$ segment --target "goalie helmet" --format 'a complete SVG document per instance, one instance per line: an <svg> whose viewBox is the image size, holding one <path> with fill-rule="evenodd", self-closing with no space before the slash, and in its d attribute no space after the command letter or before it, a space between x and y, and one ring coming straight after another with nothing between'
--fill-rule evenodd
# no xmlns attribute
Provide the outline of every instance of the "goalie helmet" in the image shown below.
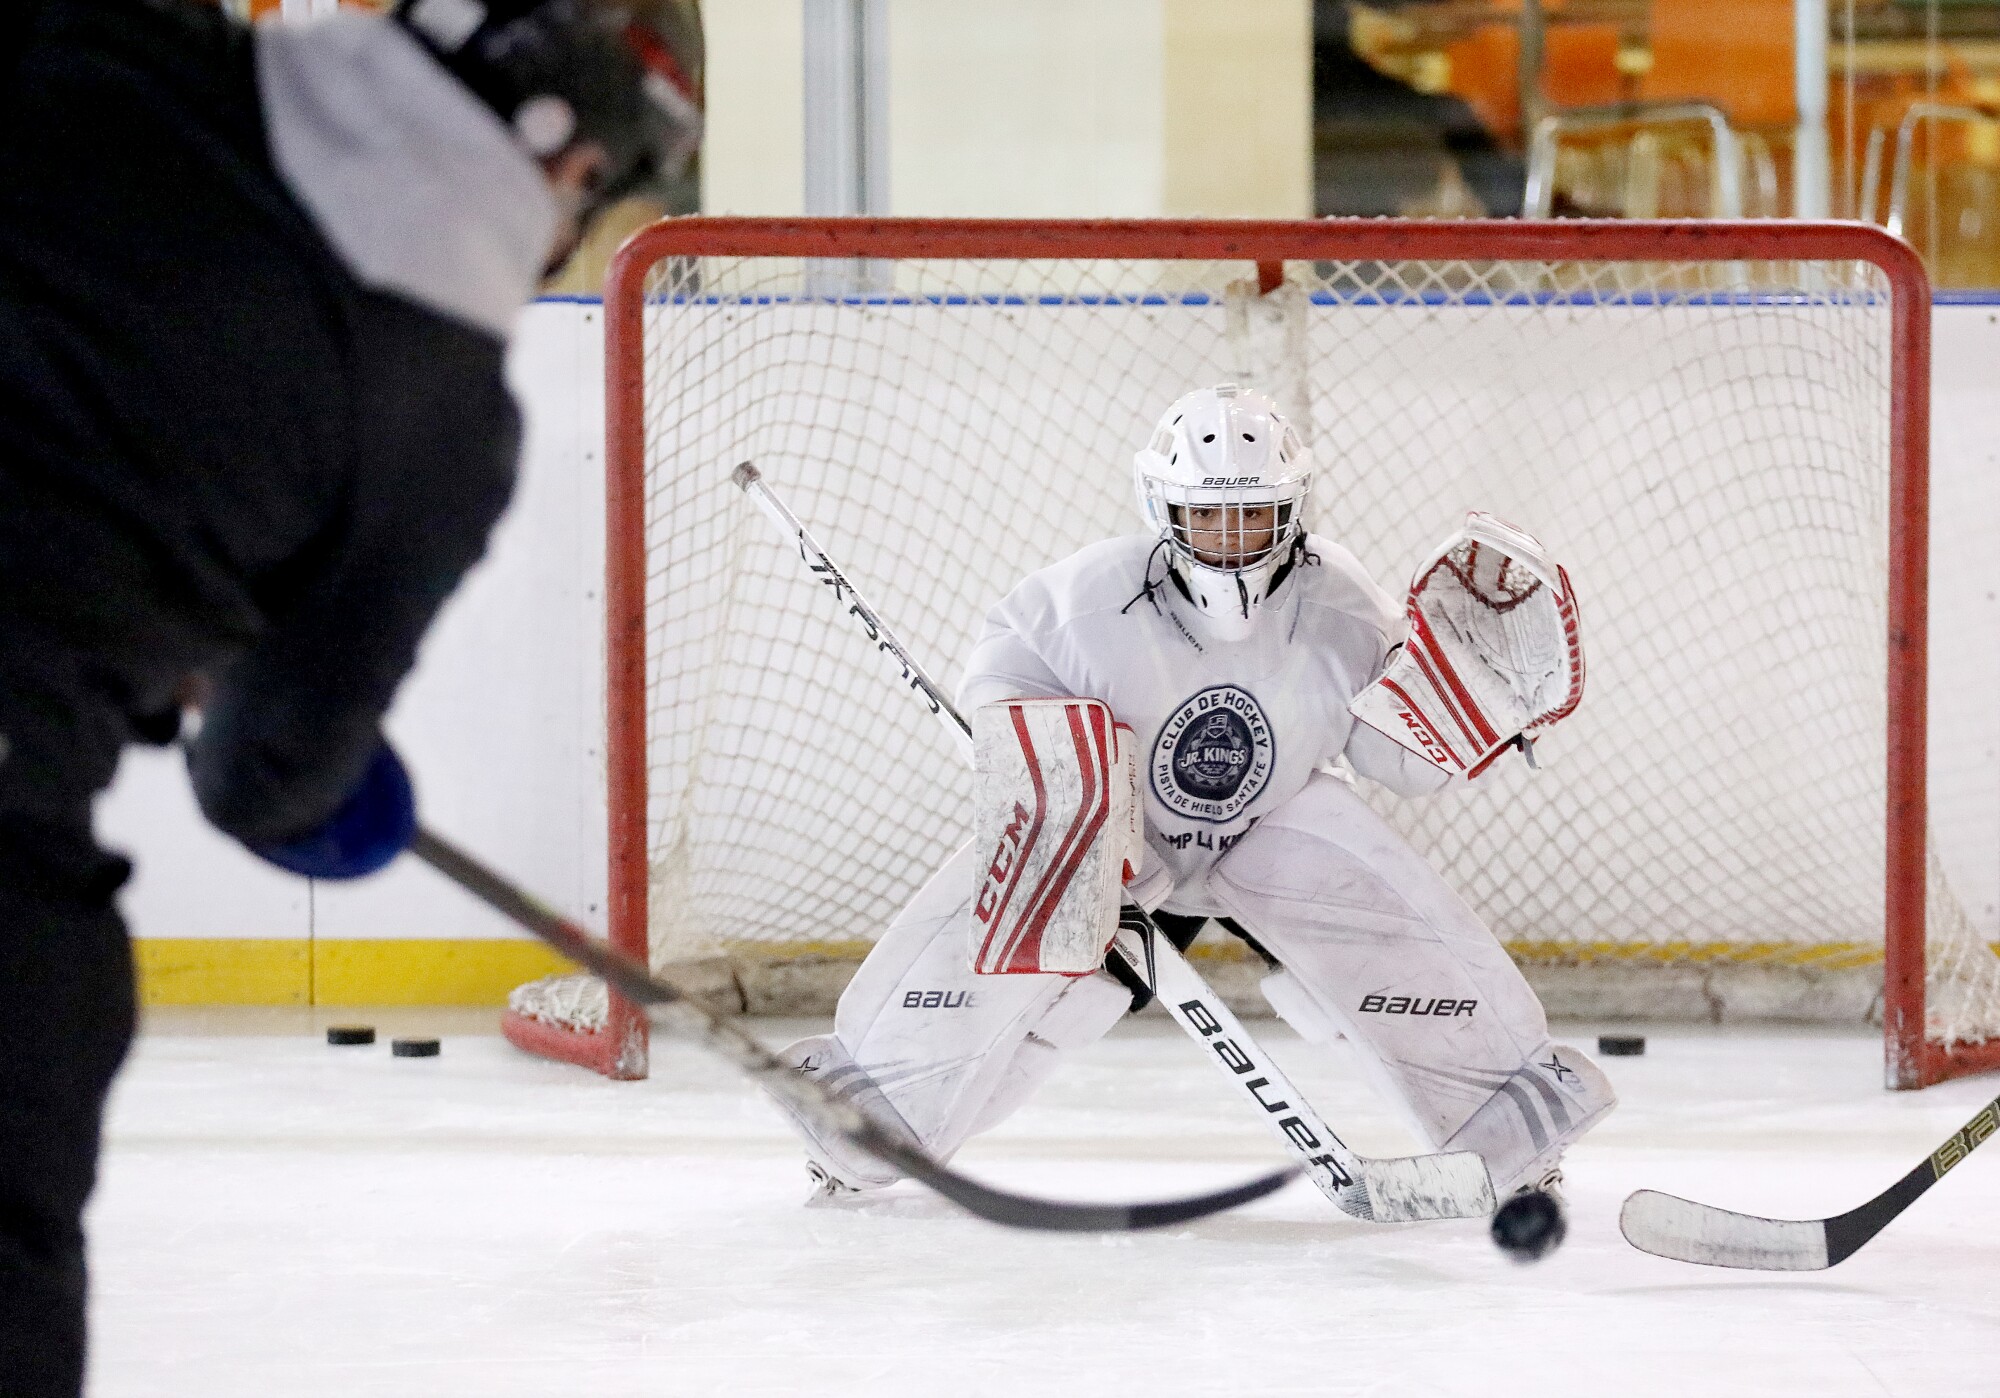
<svg viewBox="0 0 2000 1398"><path fill-rule="evenodd" d="M1184 395L1165 413L1147 446L1135 455L1135 485L1143 515L1169 549L1170 565L1186 594L1223 641L1247 638L1266 599L1283 581L1302 536L1302 519L1313 467L1304 444L1270 397L1225 384Z"/></svg>

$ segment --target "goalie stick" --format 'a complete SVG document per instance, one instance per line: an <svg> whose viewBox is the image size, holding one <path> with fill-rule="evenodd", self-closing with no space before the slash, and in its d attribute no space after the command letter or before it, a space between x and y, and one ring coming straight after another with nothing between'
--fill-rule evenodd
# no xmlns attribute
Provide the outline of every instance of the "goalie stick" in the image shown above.
<svg viewBox="0 0 2000 1398"><path fill-rule="evenodd" d="M731 1062L803 1115L829 1124L854 1143L977 1216L1012 1227L1048 1231L1133 1231L1185 1223L1263 1197L1288 1183L1296 1171L1284 1169L1223 1190L1187 1198L1135 1204L1061 1202L1016 1194L978 1183L899 1141L847 1102L793 1071L740 1028L651 974L636 961L570 922L438 835L420 827L410 849L419 859L536 937L595 974L633 1002L647 1007L654 1023L697 1042Z"/></svg>
<svg viewBox="0 0 2000 1398"><path fill-rule="evenodd" d="M1486 1165L1476 1153L1462 1152L1391 1158L1362 1157L1349 1149L1322 1121L1216 995L1157 928L1142 908L1127 904L1116 944L1122 957L1154 988L1175 1019L1265 1119L1322 1193L1348 1215L1377 1223L1488 1216L1496 1202ZM730 477L795 545L808 569L832 590L876 646L897 661L909 686L923 697L969 763L973 758L972 729L946 694L887 627L793 513L768 486L752 463L739 464Z"/></svg>
<svg viewBox="0 0 2000 1398"><path fill-rule="evenodd" d="M1141 908L1127 904L1114 947L1188 1035L1209 1050L1209 1058L1261 1112L1324 1195L1350 1216L1376 1223L1487 1216L1496 1202L1485 1163L1476 1153L1460 1152L1380 1159L1359 1156L1346 1147L1242 1025L1233 1012L1150 921Z"/></svg>
<svg viewBox="0 0 2000 1398"><path fill-rule="evenodd" d="M1987 1104L1933 1153L1886 1190L1851 1211L1821 1219L1789 1220L1742 1214L1652 1190L1641 1190L1627 1198L1620 1215L1621 1232L1635 1248L1661 1257L1698 1264L1745 1269L1795 1271L1823 1270L1838 1264L1862 1248L1947 1173L2000 1128L2000 1098Z"/></svg>

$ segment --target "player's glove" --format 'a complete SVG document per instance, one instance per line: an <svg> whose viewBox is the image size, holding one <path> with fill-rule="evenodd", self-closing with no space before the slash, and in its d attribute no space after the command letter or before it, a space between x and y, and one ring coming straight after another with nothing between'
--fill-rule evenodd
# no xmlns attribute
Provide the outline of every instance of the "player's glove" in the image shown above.
<svg viewBox="0 0 2000 1398"><path fill-rule="evenodd" d="M359 783L332 816L319 829L286 842L250 845L253 853L290 872L307 877L325 879L352 879L371 874L385 866L412 843L417 828L413 789L406 768L386 741L382 742Z"/></svg>

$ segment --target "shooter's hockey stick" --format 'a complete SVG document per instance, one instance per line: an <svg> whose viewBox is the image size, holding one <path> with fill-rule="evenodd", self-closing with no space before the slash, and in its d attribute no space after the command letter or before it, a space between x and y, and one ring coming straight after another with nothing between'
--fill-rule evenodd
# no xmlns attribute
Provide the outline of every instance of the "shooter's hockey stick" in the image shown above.
<svg viewBox="0 0 2000 1398"><path fill-rule="evenodd" d="M632 1002L648 1008L651 1021L731 1061L803 1117L828 1128L979 1217L1007 1226L1038 1231L1101 1232L1136 1231L1190 1222L1262 1198L1289 1183L1297 1170L1277 1170L1225 1190L1157 1202L1126 1204L1073 1203L1017 1194L986 1186L944 1166L881 1129L847 1101L797 1073L735 1025L651 974L647 967L576 925L444 838L420 826L410 847L416 857L517 925L600 978Z"/></svg>
<svg viewBox="0 0 2000 1398"><path fill-rule="evenodd" d="M1882 1193L1851 1211L1822 1219L1788 1220L1742 1214L1646 1189L1627 1198L1620 1215L1621 1232L1634 1247L1656 1255L1685 1262L1744 1269L1797 1271L1822 1270L1838 1264L1863 1247L1949 1171L2000 1128L2000 1098L1987 1104L1931 1155Z"/></svg>
<svg viewBox="0 0 2000 1398"><path fill-rule="evenodd" d="M1484 1217L1495 1208L1494 1191L1483 1159L1470 1151L1388 1159L1357 1156L1330 1130L1243 1029L1234 1016L1139 907L1126 906L1119 953L1150 983L1178 1022L1254 1106L1325 1195L1350 1216L1377 1222ZM974 755L970 726L948 697L862 597L799 520L747 462L736 467L731 478L797 547L802 560L858 621L870 640L897 661L909 686L924 697L968 763Z"/></svg>
<svg viewBox="0 0 2000 1398"><path fill-rule="evenodd" d="M653 976L638 962L579 928L438 835L420 828L411 847L418 858L636 1003L649 1007L654 1023L697 1042L731 1062L804 1117L831 1127L861 1148L978 1216L1010 1227L1050 1231L1133 1231L1184 1223L1252 1201L1278 1189L1297 1173L1288 1168L1215 1193L1137 1205L1059 1202L1011 1193L981 1184L942 1165L883 1130L853 1106L797 1073L735 1025Z"/></svg>

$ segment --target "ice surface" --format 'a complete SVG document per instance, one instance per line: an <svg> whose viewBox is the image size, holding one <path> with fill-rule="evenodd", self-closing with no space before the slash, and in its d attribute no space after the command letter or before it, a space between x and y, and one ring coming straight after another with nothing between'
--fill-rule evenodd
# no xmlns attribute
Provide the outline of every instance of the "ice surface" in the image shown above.
<svg viewBox="0 0 2000 1398"><path fill-rule="evenodd" d="M1346 1220L1303 1182L1242 1212L1156 1235L1072 1238L1009 1233L970 1219L907 1184L857 1211L807 1210L800 1156L775 1112L724 1068L683 1047L660 1045L651 1082L619 1085L521 1055L495 1036L450 1035L438 1060L392 1060L386 1047L332 1049L316 1038L148 1035L116 1092L102 1189L90 1217L95 1271L93 1395L148 1398L621 1395L1522 1395L1536 1398L1993 1393L2000 1358L2000 1145L1976 1154L1855 1258L1822 1275L1770 1276L1699 1269L1638 1254L1615 1231L1619 1201L1646 1185L1757 1213L1812 1215L1850 1207L1890 1183L1999 1090L1990 1078L1900 1096L1880 1090L1879 1040L1870 1036L1652 1028L1645 1058L1605 1060L1624 1104L1569 1161L1570 1241L1538 1267L1508 1263L1471 1222L1376 1227ZM1076 1059L1031 1106L960 1156L961 1165L1010 1186L1079 1197L1159 1196L1239 1178L1275 1161L1277 1149L1173 1027L1140 1020ZM1387 1154L1413 1145L1343 1060L1266 1023L1256 1031L1358 1149ZM763 1025L776 1041L813 1026Z"/></svg>

